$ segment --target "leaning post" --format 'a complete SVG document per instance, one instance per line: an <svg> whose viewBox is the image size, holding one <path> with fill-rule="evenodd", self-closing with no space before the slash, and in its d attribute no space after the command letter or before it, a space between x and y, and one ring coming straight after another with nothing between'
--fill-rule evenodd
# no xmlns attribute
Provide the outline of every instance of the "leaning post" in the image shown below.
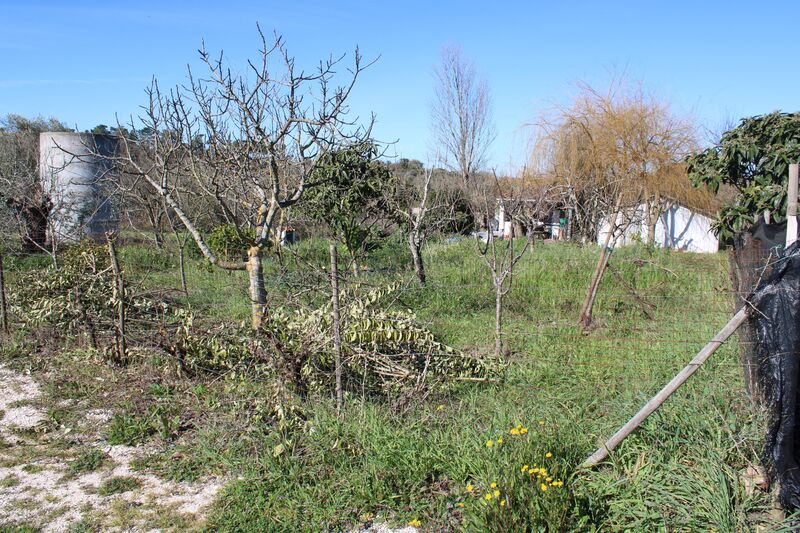
<svg viewBox="0 0 800 533"><path fill-rule="evenodd" d="M641 408L639 412L623 426L599 448L582 464L580 468L591 468L607 458L610 453L646 419L655 411L687 380L696 372L699 368L736 330L747 318L751 308L745 305L730 320L714 337L678 374Z"/></svg>

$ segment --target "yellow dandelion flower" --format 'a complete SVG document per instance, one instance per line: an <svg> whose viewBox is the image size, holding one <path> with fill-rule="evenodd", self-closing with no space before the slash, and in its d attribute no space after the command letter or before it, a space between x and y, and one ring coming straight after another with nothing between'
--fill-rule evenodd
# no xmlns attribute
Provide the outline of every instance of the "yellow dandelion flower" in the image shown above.
<svg viewBox="0 0 800 533"><path fill-rule="evenodd" d="M509 432L512 435L518 435L520 434L520 430L517 428L511 428Z"/></svg>
<svg viewBox="0 0 800 533"><path fill-rule="evenodd" d="M497 444L498 445L502 445L504 441L502 437L498 438L496 442Z"/></svg>
<svg viewBox="0 0 800 533"><path fill-rule="evenodd" d="M541 484L540 486L540 490L543 492L548 490L548 488L546 484Z"/></svg>
<svg viewBox="0 0 800 533"><path fill-rule="evenodd" d="M493 491L493 495L495 498L499 498L500 494L500 492L499 490L495 490Z"/></svg>
<svg viewBox="0 0 800 533"><path fill-rule="evenodd" d="M494 444L494 441L490 439L486 441L486 446L487 448L491 448Z"/></svg>
<svg viewBox="0 0 800 533"><path fill-rule="evenodd" d="M409 520L408 525L413 527L417 527L421 526L421 521L417 519L414 519L410 521Z"/></svg>
<svg viewBox="0 0 800 533"><path fill-rule="evenodd" d="M521 435L524 435L528 433L528 428L524 427L525 428L521 428L519 431Z"/></svg>
<svg viewBox="0 0 800 533"><path fill-rule="evenodd" d="M506 500L501 500L500 503L500 507L504 507L506 502L504 501Z"/></svg>
<svg viewBox="0 0 800 533"><path fill-rule="evenodd" d="M474 486L472 484L468 484L466 487L466 491L472 493L474 489Z"/></svg>
<svg viewBox="0 0 800 533"><path fill-rule="evenodd" d="M490 488L494 489L497 488L497 483L494 483L494 482L490 484Z"/></svg>
<svg viewBox="0 0 800 533"><path fill-rule="evenodd" d="M445 406L442 404L440 404L436 406L436 410L438 411L442 411L443 410Z"/></svg>
<svg viewBox="0 0 800 533"><path fill-rule="evenodd" d="M544 420L539 420L539 422L538 422L540 426L544 426L545 424Z"/></svg>
<svg viewBox="0 0 800 533"><path fill-rule="evenodd" d="M462 502L459 502L455 505L458 505L456 506L462 508L466 505Z"/></svg>
<svg viewBox="0 0 800 533"><path fill-rule="evenodd" d="M524 473L528 472L529 468L529 465L525 465L521 468L521 472Z"/></svg>
<svg viewBox="0 0 800 533"><path fill-rule="evenodd" d="M547 477L546 480L547 483L550 483L552 481L552 477Z"/></svg>
<svg viewBox="0 0 800 533"><path fill-rule="evenodd" d="M486 493L484 497L484 499L488 501L492 499L492 494L490 493Z"/></svg>
<svg viewBox="0 0 800 533"><path fill-rule="evenodd" d="M547 452L545 455L546 458L550 458L554 455L550 452Z"/></svg>

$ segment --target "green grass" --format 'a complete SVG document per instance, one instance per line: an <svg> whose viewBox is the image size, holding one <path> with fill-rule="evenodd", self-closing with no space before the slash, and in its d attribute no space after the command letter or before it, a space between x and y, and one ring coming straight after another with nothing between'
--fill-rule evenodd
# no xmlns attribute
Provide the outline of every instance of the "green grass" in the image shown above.
<svg viewBox="0 0 800 533"><path fill-rule="evenodd" d="M102 482L97 491L100 496L109 496L135 490L141 487L141 481L133 477L127 476L115 476Z"/></svg>
<svg viewBox="0 0 800 533"><path fill-rule="evenodd" d="M106 460L106 455L101 450L94 448L86 450L73 460L68 462L68 473L73 476L97 470Z"/></svg>
<svg viewBox="0 0 800 533"><path fill-rule="evenodd" d="M144 443L155 431L148 417L146 417L126 411L122 411L114 415L111 421L108 436L108 442L113 445L124 445L133 446Z"/></svg>
<svg viewBox="0 0 800 533"><path fill-rule="evenodd" d="M412 402L406 411L352 392L346 399L346 415L337 419L330 397L308 397L305 407L310 416L305 433L287 435L254 418L243 417L238 405L251 399L219 382L176 384L155 373L131 395L146 393L153 405L183 406L195 427L167 449L136 466L175 480L195 480L205 474L230 474L231 480L208 518L208 529L233 531L344 530L379 518L397 526L418 520L425 530L513 531L522 530L592 531L597 530L752 530L767 522L768 496L744 491L738 472L759 461L764 423L753 413L745 393L735 344L723 346L702 369L595 471L580 471L575 468L668 381L728 319L732 312L726 254L695 255L641 247L620 248L610 261L618 275L606 274L595 307L596 328L584 335L575 323L600 248L567 244L536 245L518 264L504 307L504 341L509 349L508 366L497 382L459 384ZM430 284L423 289L415 285L405 249L394 240L365 262L373 268L356 282L375 285L400 280L405 284L396 305L413 310L443 341L468 352L490 352L493 345L494 298L488 271L469 238L456 243L432 242L423 250ZM189 296L173 293L175 304L193 308L199 319L210 322L247 320L249 311L245 274L209 269L201 260L188 261ZM319 291L303 291L301 298L312 304L328 298L323 271L313 272L309 266L325 267L327 243L311 240L284 254L283 270L273 261L266 267L272 305L293 304L297 287L319 285ZM179 278L172 259L160 259L150 250L127 248L122 256L128 272L144 289L179 288ZM110 439L117 443L141 443L156 433L151 419L122 410L112 421ZM541 479L533 479L520 468L536 463L565 484L541 491ZM67 382L62 385L77 397L86 387ZM526 435L508 434L518 423L530 429ZM503 445L486 447L486 440L504 439ZM499 489L502 500L484 498ZM175 428L165 427L158 432L176 434ZM636 302L632 290L648 303Z"/></svg>

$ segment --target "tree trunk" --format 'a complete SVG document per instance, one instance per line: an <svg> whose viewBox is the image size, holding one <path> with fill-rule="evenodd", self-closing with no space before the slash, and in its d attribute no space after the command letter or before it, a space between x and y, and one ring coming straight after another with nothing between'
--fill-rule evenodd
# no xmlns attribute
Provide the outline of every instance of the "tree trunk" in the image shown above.
<svg viewBox="0 0 800 533"><path fill-rule="evenodd" d="M23 250L28 253L34 253L46 250L49 213L52 205L48 198L44 197L41 193L37 193L33 198L13 198L8 201L9 207L16 211L24 223L25 232L22 236L22 242Z"/></svg>
<svg viewBox="0 0 800 533"><path fill-rule="evenodd" d="M495 358L500 358L502 351L502 299L503 297L502 284L499 285L495 283L495 287L496 293L495 297L496 301L495 318Z"/></svg>
<svg viewBox="0 0 800 533"><path fill-rule="evenodd" d="M579 320L580 325L585 329L590 328L593 318L593 307L599 287L601 281L608 264L612 250L607 244L602 251L595 271L592 278L587 296L585 300Z"/></svg>
<svg viewBox="0 0 800 533"><path fill-rule="evenodd" d="M182 290L186 296L188 293L188 288L186 276L185 263L185 244L179 246L179 267L181 279L181 284Z"/></svg>
<svg viewBox="0 0 800 533"><path fill-rule="evenodd" d="M127 351L125 333L126 324L125 307L125 293L124 282L115 247L112 234L107 232L106 236L111 264L114 277L113 298L117 307L117 319L115 325L115 340L116 364L124 364L127 360Z"/></svg>
<svg viewBox="0 0 800 533"><path fill-rule="evenodd" d="M661 202L660 193L656 193L652 203L649 207L648 212L648 230L646 243L651 245L654 244L655 236L655 231L659 217L661 213Z"/></svg>
<svg viewBox="0 0 800 533"><path fill-rule="evenodd" d="M266 304L266 292L264 282L262 249L256 245L248 249L248 257L247 270L249 274L249 291L251 302L251 326L254 331L258 331L261 327Z"/></svg>
<svg viewBox="0 0 800 533"><path fill-rule="evenodd" d="M621 194L616 202L613 219L609 219L609 228L603 244L603 248L595 270L593 274L579 318L579 323L584 329L588 329L592 322L593 307L597 292L612 251L617 239L616 234L618 227L618 220L621 213L620 207L621 203ZM624 229L622 233L624 236Z"/></svg>
<svg viewBox="0 0 800 533"><path fill-rule="evenodd" d="M734 306L738 307L748 305L747 298L755 289L760 279L767 277L772 273L774 256L760 240L754 239L749 232L743 232L734 236L734 245L730 250L729 256L731 281L734 292ZM764 404L765 397L758 378L758 370L761 364L755 345L758 334L752 321L747 321L738 329L740 360L742 365L746 389L754 405L761 408Z"/></svg>
<svg viewBox="0 0 800 533"><path fill-rule="evenodd" d="M155 208L149 205L146 209L153 234L153 238L157 249L161 251L164 249L163 240L164 242L161 224L163 213L160 209L156 212Z"/></svg>
<svg viewBox="0 0 800 533"><path fill-rule="evenodd" d="M424 287L426 283L426 276L423 261L421 254L421 245L417 236L413 232L409 232L409 244L412 256L415 272L421 287Z"/></svg>
<svg viewBox="0 0 800 533"><path fill-rule="evenodd" d="M348 253L350 256L350 266L352 273L354 277L359 277L359 266L358 261L357 252L355 248L351 249L345 242L345 246L347 249Z"/></svg>
<svg viewBox="0 0 800 533"><path fill-rule="evenodd" d="M160 251L164 251L163 237L160 229L154 229L153 234L154 232L154 240L156 248Z"/></svg>

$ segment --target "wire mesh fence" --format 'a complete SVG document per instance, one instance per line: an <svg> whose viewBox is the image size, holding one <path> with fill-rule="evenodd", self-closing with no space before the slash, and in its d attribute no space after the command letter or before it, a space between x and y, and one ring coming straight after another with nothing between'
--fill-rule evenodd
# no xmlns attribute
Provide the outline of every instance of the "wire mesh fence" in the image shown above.
<svg viewBox="0 0 800 533"><path fill-rule="evenodd" d="M628 376L626 386L635 387L637 382L661 379L682 367L736 311L750 292L732 284L728 252L702 255L660 250L641 246L620 248L612 258L598 292L592 326L584 329L577 321L596 256L596 248L554 243L533 246L516 267L509 291L502 300L501 338L506 362L528 368L581 370L596 369L598 374ZM495 336L495 294L489 271L470 241L452 244L436 243L426 250L429 283L420 286L409 264L360 265L355 271L347 264L341 265L338 278L342 293L362 292L392 284L395 288L387 304L414 312L417 320L450 346L472 353L491 353ZM273 305L317 305L331 301L330 266L324 257L303 255L290 248L283 251L282 260L269 263L265 282ZM240 273L213 272L195 265L195 276L207 277L224 298L243 303L235 308L244 318L248 305L247 287ZM734 336L714 357L705 371L724 372L724 379L733 379L743 366L755 365L739 356L754 339ZM163 293L165 267L136 259L143 264L128 267L131 291L148 295L157 280ZM775 257L756 254L738 262L757 272L774 263Z"/></svg>

